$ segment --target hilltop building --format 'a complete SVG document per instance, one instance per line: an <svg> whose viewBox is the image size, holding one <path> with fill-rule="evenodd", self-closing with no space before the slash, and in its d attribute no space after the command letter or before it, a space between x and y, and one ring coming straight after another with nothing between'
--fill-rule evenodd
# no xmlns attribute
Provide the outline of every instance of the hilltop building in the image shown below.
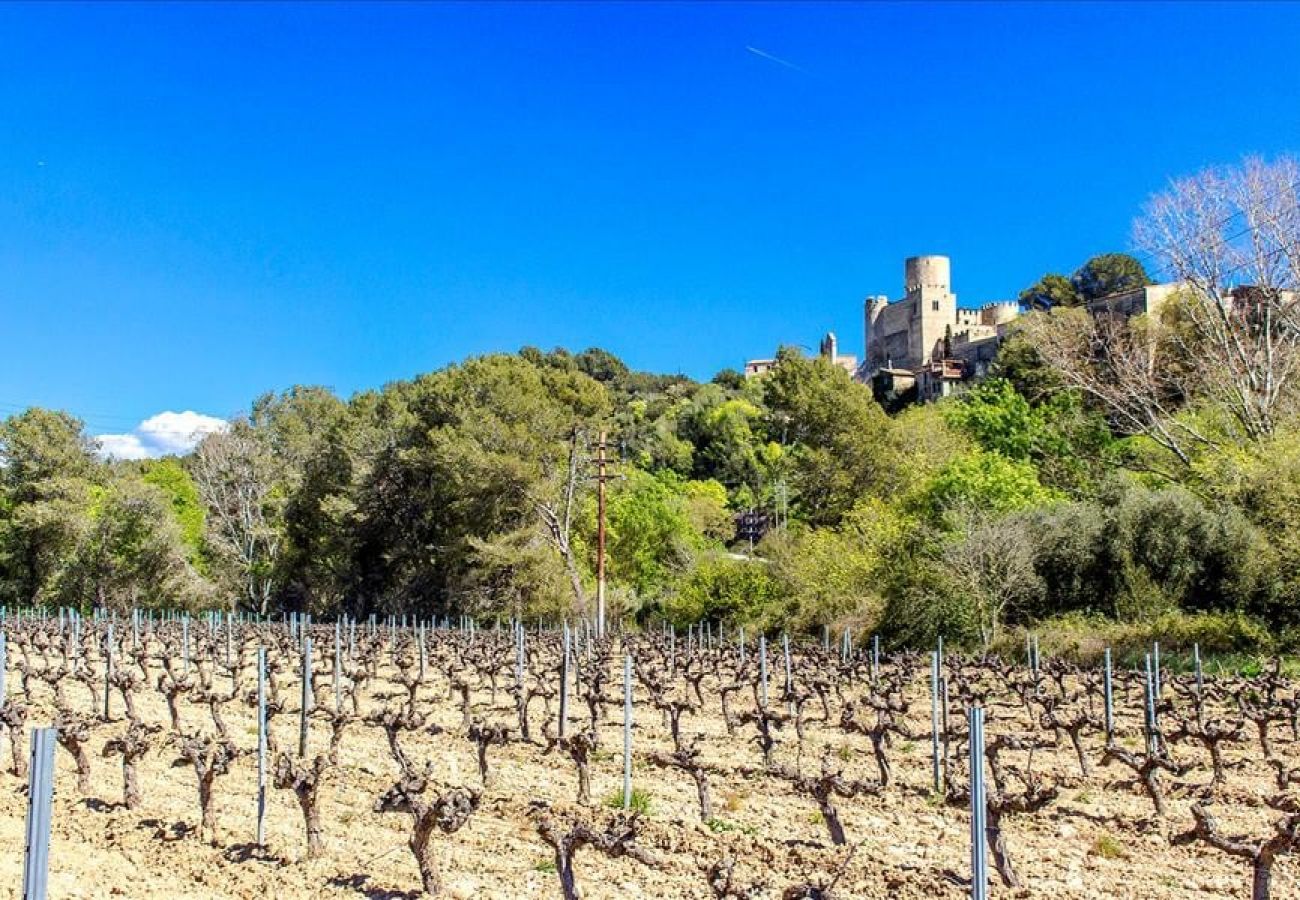
<svg viewBox="0 0 1300 900"><path fill-rule="evenodd" d="M1092 316L1111 315L1127 319L1157 310L1177 289L1179 285L1172 283L1153 284L1101 297L1086 303L1085 307Z"/></svg>
<svg viewBox="0 0 1300 900"><path fill-rule="evenodd" d="M933 399L950 393L962 379L985 374L1010 323L1021 314L1018 301L989 302L977 308L959 307L951 285L951 265L948 256L928 255L908 258L904 266L904 298L891 303L886 296L870 296L864 302L865 359L857 374L860 380L876 385L881 381L887 391L905 392L915 385L919 400Z"/></svg>
<svg viewBox="0 0 1300 900"><path fill-rule="evenodd" d="M1000 300L973 307L958 307L957 295L952 289L950 259L942 255L924 255L907 258L904 264L904 297L891 302L886 295L868 296L864 302L864 356L860 364L855 356L840 354L835 333L827 333L819 345L820 355L850 372L855 379L871 387L876 397L887 408L898 408L912 402L926 402L950 395L965 382L986 376L1011 325L1021 316L1021 306L1017 300ZM1125 319L1155 311L1176 291L1177 285L1159 283L1093 300L1085 306L1093 316L1118 316ZM774 357L746 361L744 373L747 378L762 376L777 366Z"/></svg>
<svg viewBox="0 0 1300 900"><path fill-rule="evenodd" d="M839 354L838 349L838 342L834 332L828 332L819 343L819 353L821 357L826 359L834 365L840 366L853 375L859 367L859 360L855 355Z"/></svg>
<svg viewBox="0 0 1300 900"><path fill-rule="evenodd" d="M821 340L819 346L819 355L834 364L839 366L855 376L860 367L858 359L855 355L840 354L838 350L838 342L836 336L833 332L828 332ZM744 366L744 374L746 378L758 377L771 371L777 364L777 360L773 358L759 358L747 360Z"/></svg>

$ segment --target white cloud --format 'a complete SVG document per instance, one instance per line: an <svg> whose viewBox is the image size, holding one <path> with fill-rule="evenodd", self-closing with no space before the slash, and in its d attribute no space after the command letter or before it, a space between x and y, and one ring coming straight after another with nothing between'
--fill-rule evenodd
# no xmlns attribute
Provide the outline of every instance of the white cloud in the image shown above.
<svg viewBox="0 0 1300 900"><path fill-rule="evenodd" d="M229 425L225 420L191 411L180 412L164 411L145 420L130 433L97 435L101 457L118 459L134 459L155 458L172 454L184 454L193 449L205 435L225 429Z"/></svg>
<svg viewBox="0 0 1300 900"><path fill-rule="evenodd" d="M222 419L189 411L179 413L167 411L158 414L142 422L137 431L144 443L164 454L190 452L207 434L227 429L227 422Z"/></svg>
<svg viewBox="0 0 1300 900"><path fill-rule="evenodd" d="M102 457L123 460L135 460L148 458L151 454L135 434L103 434L96 437L99 444L99 452Z"/></svg>

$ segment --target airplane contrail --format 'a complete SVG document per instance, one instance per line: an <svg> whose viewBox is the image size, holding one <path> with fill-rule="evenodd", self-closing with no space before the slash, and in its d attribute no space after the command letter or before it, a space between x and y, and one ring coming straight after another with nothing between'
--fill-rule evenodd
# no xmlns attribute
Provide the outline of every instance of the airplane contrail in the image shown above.
<svg viewBox="0 0 1300 900"><path fill-rule="evenodd" d="M803 68L793 63L766 52L760 49L748 45L744 48L749 52L758 56L799 72L806 72Z"/></svg>

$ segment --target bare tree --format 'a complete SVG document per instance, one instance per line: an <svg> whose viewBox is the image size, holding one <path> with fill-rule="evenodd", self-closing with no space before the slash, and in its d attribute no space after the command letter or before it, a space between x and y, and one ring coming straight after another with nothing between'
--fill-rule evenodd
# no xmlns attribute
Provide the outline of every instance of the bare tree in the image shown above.
<svg viewBox="0 0 1300 900"><path fill-rule="evenodd" d="M154 737L163 727L158 725L148 725L138 720L132 720L124 734L107 741L102 751L104 758L119 753L123 758L124 806L133 811L139 807L141 800L137 765L152 747Z"/></svg>
<svg viewBox="0 0 1300 900"><path fill-rule="evenodd" d="M273 570L280 551L282 533L279 524L282 502L274 490L274 460L248 421L235 421L227 431L210 434L195 448L193 473L200 497L207 510L210 537L216 550L239 572L245 597L250 608L263 615L267 612L273 585Z"/></svg>
<svg viewBox="0 0 1300 900"><path fill-rule="evenodd" d="M963 505L951 512L959 521L964 536L947 545L942 552L942 561L953 586L970 599L980 632L982 644L986 651L997 637L1008 608L1033 596L1042 586L1033 566L1033 551L1028 534L1022 522L1014 516L994 517L972 505Z"/></svg>
<svg viewBox="0 0 1300 900"><path fill-rule="evenodd" d="M27 705L9 698L0 707L0 725L9 733L11 748L11 772L20 778L27 778L28 769L26 747L26 733Z"/></svg>
<svg viewBox="0 0 1300 900"><path fill-rule="evenodd" d="M320 857L324 849L323 831L320 818L319 790L323 783L325 775L332 764L329 755L318 755L311 764L295 760L283 751L276 758L273 774L275 787L293 790L303 815L307 836L307 858Z"/></svg>
<svg viewBox="0 0 1300 900"><path fill-rule="evenodd" d="M85 746L89 743L92 721L90 717L78 714L70 710L57 710L53 723L59 745L65 748L75 760L77 775L77 790L84 794L90 792L90 758Z"/></svg>
<svg viewBox="0 0 1300 900"><path fill-rule="evenodd" d="M1300 311L1296 292L1300 287L1300 163L1289 157L1270 162L1249 157L1240 166L1212 168L1176 181L1146 204L1143 217L1134 224L1134 239L1180 287L1176 327L1168 329L1167 339L1184 358L1197 364L1181 367L1185 387L1222 405L1249 440L1271 435L1280 415L1294 404L1300 361Z"/></svg>
<svg viewBox="0 0 1300 900"><path fill-rule="evenodd" d="M213 790L216 777L229 773L232 764L238 755L238 750L227 741L200 735L186 736L180 740L181 764L187 761L192 765L197 776L201 813L200 836L214 846L218 846L216 811L213 802Z"/></svg>
<svg viewBox="0 0 1300 900"><path fill-rule="evenodd" d="M559 489L545 492L554 496L538 496L533 498L533 504L544 526L549 541L561 558L570 581L577 611L583 614L587 612L587 601L575 550L571 541L572 523L578 489L583 481L589 455L585 446L585 434L575 427L569 439L567 464L562 472L555 466L543 463L545 478L543 483Z"/></svg>
<svg viewBox="0 0 1300 900"><path fill-rule="evenodd" d="M1114 430L1126 435L1143 435L1175 456L1182 464L1190 464L1192 447L1213 443L1210 438L1187 419L1176 416L1186 396L1180 377L1165 352L1167 345L1156 340L1154 323L1108 314L1094 315L1083 309L1073 308L1033 314L1027 318L1026 333L1045 362L1051 366L1065 384L1101 406Z"/></svg>
<svg viewBox="0 0 1300 900"><path fill-rule="evenodd" d="M1272 434L1279 419L1296 405L1300 351L1300 162L1284 157L1271 163L1249 158L1239 166L1212 168L1176 181L1150 199L1134 226L1134 242L1149 255L1158 273L1176 287L1139 317L1104 298L1089 310L1062 310L1030 317L1027 331L1043 359L1058 371L1063 381L1100 405L1117 431L1149 438L1187 466L1197 448L1218 443L1224 437L1200 426L1193 417L1179 414L1188 404L1209 403L1226 412L1228 437L1255 441Z"/></svg>
<svg viewBox="0 0 1300 900"><path fill-rule="evenodd" d="M638 813L627 814L620 812L591 820L580 812L553 808L539 801L533 801L529 813L541 838L553 848L556 868L564 900L581 900L582 895L576 880L573 857L580 848L589 847L611 858L628 857L651 867L658 867L658 861L637 841L643 822Z"/></svg>

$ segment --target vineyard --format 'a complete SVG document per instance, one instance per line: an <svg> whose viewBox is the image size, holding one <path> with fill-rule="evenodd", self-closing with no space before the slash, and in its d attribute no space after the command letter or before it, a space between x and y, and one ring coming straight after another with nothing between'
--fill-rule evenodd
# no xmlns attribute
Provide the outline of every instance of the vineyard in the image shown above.
<svg viewBox="0 0 1300 900"><path fill-rule="evenodd" d="M228 618L11 616L4 622L0 884L21 897L29 778L34 778L31 729L57 729L48 864L50 897L588 897L971 897L971 722L984 753L983 811L992 897L1287 897L1300 895L1300 870L1288 855L1300 838L1300 689L1275 664L1250 677L1161 668L1086 667L1055 659L979 659L937 651L884 654L871 642L766 640L730 630L651 631L596 640L587 629L477 628L470 622L251 623Z"/></svg>

